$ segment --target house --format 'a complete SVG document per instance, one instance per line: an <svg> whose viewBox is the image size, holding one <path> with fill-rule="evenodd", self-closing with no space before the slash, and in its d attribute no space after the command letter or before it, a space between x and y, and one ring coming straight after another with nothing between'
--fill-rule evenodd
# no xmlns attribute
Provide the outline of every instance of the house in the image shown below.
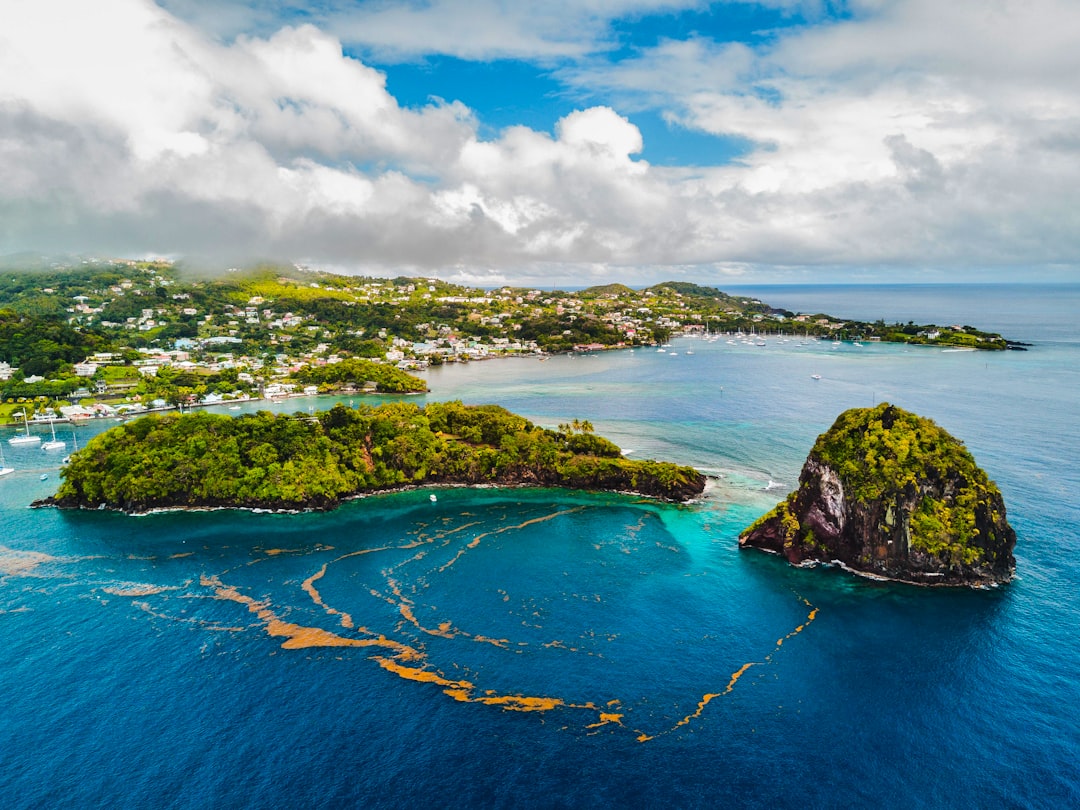
<svg viewBox="0 0 1080 810"><path fill-rule="evenodd" d="M59 409L62 417L71 420L91 419L94 415L93 411L76 404L75 405L61 406Z"/></svg>

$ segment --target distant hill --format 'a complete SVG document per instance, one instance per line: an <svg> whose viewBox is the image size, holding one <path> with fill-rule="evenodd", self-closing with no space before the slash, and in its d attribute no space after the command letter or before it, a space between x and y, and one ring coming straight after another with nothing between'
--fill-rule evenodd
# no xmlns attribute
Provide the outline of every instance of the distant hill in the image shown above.
<svg viewBox="0 0 1080 810"><path fill-rule="evenodd" d="M618 296L627 295L635 295L636 291L626 285L618 283L590 287L580 291L579 294L585 297L594 297L604 295L614 295Z"/></svg>
<svg viewBox="0 0 1080 810"><path fill-rule="evenodd" d="M701 298L717 298L723 300L736 300L734 297L716 288L703 286L688 282L666 281L658 284L652 285L653 289L664 287L685 296L689 296Z"/></svg>

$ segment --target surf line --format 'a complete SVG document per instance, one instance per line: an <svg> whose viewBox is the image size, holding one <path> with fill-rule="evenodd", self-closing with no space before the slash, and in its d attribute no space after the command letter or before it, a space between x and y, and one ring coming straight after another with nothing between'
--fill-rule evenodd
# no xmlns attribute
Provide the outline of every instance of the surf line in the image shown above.
<svg viewBox="0 0 1080 810"><path fill-rule="evenodd" d="M707 705L714 699L728 695L733 691L740 678L751 668L771 661L773 657L780 649L784 642L804 631L808 625L816 619L819 609L813 606L807 599L795 594L810 610L806 620L789 633L778 640L773 650L760 662L747 662L732 674L728 683L723 691L715 693L706 693L698 703L695 711L680 720L670 728L652 735L638 731L637 742L646 742L671 733L680 728L701 717Z"/></svg>

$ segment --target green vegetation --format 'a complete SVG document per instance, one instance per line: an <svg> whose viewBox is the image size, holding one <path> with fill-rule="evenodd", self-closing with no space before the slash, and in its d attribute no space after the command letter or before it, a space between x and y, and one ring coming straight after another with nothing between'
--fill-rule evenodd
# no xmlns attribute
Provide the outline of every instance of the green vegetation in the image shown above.
<svg viewBox="0 0 1080 810"><path fill-rule="evenodd" d="M970 327L838 321L823 314L796 314L745 296L733 296L708 286L670 280L639 291L617 283L572 292L505 287L493 290L465 287L430 278L383 279L338 275L270 265L206 275L166 262L111 261L44 270L0 271L0 377L0 400L10 404L47 397L43 409L90 398L111 405L153 402L194 403L213 393L228 397L258 396L266 384L344 386L376 381L383 392L424 390L389 369L409 369L479 358L661 343L683 332L747 332L922 343L960 348L1003 349L1009 345L1002 337ZM381 373L354 363L365 359L388 368ZM181 381L159 371L171 365ZM339 360L354 364L324 371ZM75 367L89 359L97 368Z"/></svg>
<svg viewBox="0 0 1080 810"><path fill-rule="evenodd" d="M73 363L79 362L101 345L101 339L95 335L84 334L67 323L66 314L32 305L21 312L8 308L0 309L0 359L21 370L24 376L51 375L70 370Z"/></svg>
<svg viewBox="0 0 1080 810"><path fill-rule="evenodd" d="M851 409L841 414L830 429L819 437L811 453L837 471L847 490L860 502L881 498L886 488L896 491L914 485L928 476L939 478L947 472L958 472L967 483L973 483L981 472L963 444L930 420L884 402L876 407Z"/></svg>
<svg viewBox="0 0 1080 810"><path fill-rule="evenodd" d="M134 511L181 506L233 506L287 509L330 508L353 494L427 483L464 484L497 483L631 491L682 501L702 490L705 479L691 468L660 462L623 459L611 442L586 432L545 430L496 405L466 406L458 402L434 403L422 408L408 402L352 409L340 405L315 415L278 416L265 412L233 418L205 412L147 416L113 428L95 437L72 457L53 502L61 506L108 507Z"/></svg>
<svg viewBox="0 0 1080 810"><path fill-rule="evenodd" d="M851 409L840 415L830 430L818 438L811 453L838 473L849 496L862 503L893 497L898 493L924 493L910 519L910 547L970 564L978 558L980 550L970 545L977 536L975 510L978 504L1000 497L1000 493L962 443L932 421L885 403L871 409ZM929 494L950 491L951 497Z"/></svg>
<svg viewBox="0 0 1080 810"><path fill-rule="evenodd" d="M740 534L747 535L758 529L767 523L778 520L782 529L783 544L785 548L790 548L797 538L801 528L799 521L791 508L795 505L796 493L792 492L785 500L780 502L770 510L757 519ZM809 534L812 538L812 530Z"/></svg>
<svg viewBox="0 0 1080 810"><path fill-rule="evenodd" d="M963 444L931 421L885 403L874 408L849 410L840 415L830 429L818 438L801 472L799 488L740 534L740 547L755 547L778 553L793 563L839 561L852 569L903 581L936 585L989 585L1011 581L1015 571L1015 533L1007 523L1001 493L978 466Z"/></svg>
<svg viewBox="0 0 1080 810"><path fill-rule="evenodd" d="M390 393L427 392L427 385L424 380L391 366L360 359L346 359L339 363L317 366L307 365L295 373L295 379L304 384L315 384L326 390L338 390L346 386L362 388L368 383L374 383L376 391Z"/></svg>

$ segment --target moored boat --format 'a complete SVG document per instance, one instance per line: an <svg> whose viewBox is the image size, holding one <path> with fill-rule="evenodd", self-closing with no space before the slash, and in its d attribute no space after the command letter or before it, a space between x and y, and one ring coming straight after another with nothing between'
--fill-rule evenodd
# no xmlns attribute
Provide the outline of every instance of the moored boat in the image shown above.
<svg viewBox="0 0 1080 810"><path fill-rule="evenodd" d="M43 451L60 450L65 449L66 443L62 440L57 439L55 429L55 422L50 419L50 426L52 429L52 438L48 441L44 442L41 447Z"/></svg>
<svg viewBox="0 0 1080 810"><path fill-rule="evenodd" d="M28 422L25 410L14 416L22 416L24 423L25 434L14 436L8 440L10 445L31 444L41 442L41 437L30 434Z"/></svg>

